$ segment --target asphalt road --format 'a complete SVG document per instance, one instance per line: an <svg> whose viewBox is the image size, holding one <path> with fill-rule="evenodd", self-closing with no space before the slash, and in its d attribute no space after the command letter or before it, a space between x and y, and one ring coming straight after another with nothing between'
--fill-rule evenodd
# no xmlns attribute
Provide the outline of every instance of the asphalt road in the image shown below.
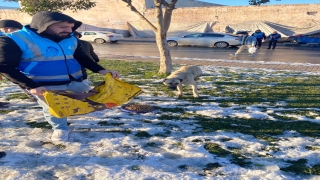
<svg viewBox="0 0 320 180"><path fill-rule="evenodd" d="M224 48L196 47L190 47L186 46L180 47L170 47L171 57L191 58L196 58L221 59L242 60L262 61L267 62L288 62L305 63L320 64L320 47L293 47L285 46L281 45L277 46L275 50L271 50L267 49L267 44L263 44L262 48L258 52L256 56L252 58L248 56L250 54L246 51L243 51L236 59L230 58L229 54L236 52L238 48ZM93 46L98 55L102 57L105 55L118 55L141 56L159 56L159 52L157 47L155 43L151 42L128 42L120 41L122 42L115 43L97 44L93 43Z"/></svg>

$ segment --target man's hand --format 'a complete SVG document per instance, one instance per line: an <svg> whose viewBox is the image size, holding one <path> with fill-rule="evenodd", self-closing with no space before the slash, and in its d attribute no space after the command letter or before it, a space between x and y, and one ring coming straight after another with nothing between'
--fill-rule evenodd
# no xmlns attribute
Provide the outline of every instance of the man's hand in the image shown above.
<svg viewBox="0 0 320 180"><path fill-rule="evenodd" d="M120 78L120 76L119 72L118 72L114 70L100 70L99 73L105 75L108 73L111 73L113 78Z"/></svg>
<svg viewBox="0 0 320 180"><path fill-rule="evenodd" d="M29 91L30 93L35 95L38 96L43 96L43 91L46 91L46 88L42 87L37 87L39 88L30 89Z"/></svg>

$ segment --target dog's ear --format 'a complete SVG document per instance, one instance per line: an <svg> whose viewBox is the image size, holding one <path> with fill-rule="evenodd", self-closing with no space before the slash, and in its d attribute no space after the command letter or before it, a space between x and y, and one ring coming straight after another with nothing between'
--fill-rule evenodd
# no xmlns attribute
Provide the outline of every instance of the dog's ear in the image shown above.
<svg viewBox="0 0 320 180"><path fill-rule="evenodd" d="M165 82L167 79L166 78L162 81Z"/></svg>
<svg viewBox="0 0 320 180"><path fill-rule="evenodd" d="M182 80L184 79L180 79L180 82L184 81Z"/></svg>

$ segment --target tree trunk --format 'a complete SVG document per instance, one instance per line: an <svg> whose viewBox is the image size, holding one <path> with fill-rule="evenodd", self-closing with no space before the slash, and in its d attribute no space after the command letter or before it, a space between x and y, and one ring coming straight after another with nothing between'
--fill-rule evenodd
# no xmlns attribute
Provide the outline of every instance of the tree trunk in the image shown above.
<svg viewBox="0 0 320 180"><path fill-rule="evenodd" d="M126 3L129 8L134 12L149 25L156 35L156 41L160 56L160 67L158 73L161 74L170 74L172 69L172 60L170 52L168 45L166 41L166 34L169 28L171 20L172 12L175 8L175 5L178 0L171 0L171 3L169 4L164 0L153 0L155 5L156 15L157 22L155 26L135 8L132 4L132 0L121 0ZM166 7L165 8L165 15L163 16L162 6Z"/></svg>
<svg viewBox="0 0 320 180"><path fill-rule="evenodd" d="M169 48L167 44L166 38L161 35L161 33L156 33L156 42L159 50L160 56L160 68L158 72L160 74L170 74L172 69L172 61L170 52Z"/></svg>
<svg viewBox="0 0 320 180"><path fill-rule="evenodd" d="M164 20L162 8L161 0L154 0L156 12L157 17L156 15L157 23L156 25L157 27L155 32L156 36L156 42L159 50L160 58L160 67L158 73L161 74L169 74L171 73L172 65L172 61L169 48L168 47L166 40L166 34L167 32L164 27Z"/></svg>

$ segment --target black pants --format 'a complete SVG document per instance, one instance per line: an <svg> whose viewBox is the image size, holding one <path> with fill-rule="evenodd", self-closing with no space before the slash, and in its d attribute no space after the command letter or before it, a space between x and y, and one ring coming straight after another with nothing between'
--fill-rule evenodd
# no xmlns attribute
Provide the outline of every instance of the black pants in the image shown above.
<svg viewBox="0 0 320 180"><path fill-rule="evenodd" d="M268 49L270 49L271 48L271 44L272 45L272 49L275 49L277 42L277 40L270 40L269 42Z"/></svg>
<svg viewBox="0 0 320 180"><path fill-rule="evenodd" d="M262 44L262 39L258 38L257 39L257 48L260 48Z"/></svg>

